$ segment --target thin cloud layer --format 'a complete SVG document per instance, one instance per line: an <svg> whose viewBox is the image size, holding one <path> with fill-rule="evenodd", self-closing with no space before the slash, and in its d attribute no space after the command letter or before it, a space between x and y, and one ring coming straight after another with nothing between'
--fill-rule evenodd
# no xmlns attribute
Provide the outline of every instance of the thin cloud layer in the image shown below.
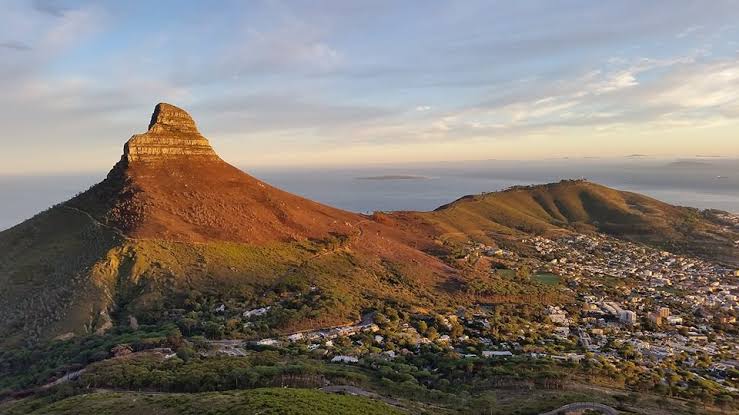
<svg viewBox="0 0 739 415"><path fill-rule="evenodd" d="M204 131L227 158L239 164L331 164L415 160L605 156L644 154L677 156L709 152L739 156L734 133L739 123L739 8L734 0L600 3L573 1L530 1L511 4L482 1L458 2L228 2L217 9L193 0L173 3L7 0L0 18L0 122L4 127L0 174L106 168L119 156L121 143L132 133L143 130L154 103L168 100L191 110Z"/></svg>

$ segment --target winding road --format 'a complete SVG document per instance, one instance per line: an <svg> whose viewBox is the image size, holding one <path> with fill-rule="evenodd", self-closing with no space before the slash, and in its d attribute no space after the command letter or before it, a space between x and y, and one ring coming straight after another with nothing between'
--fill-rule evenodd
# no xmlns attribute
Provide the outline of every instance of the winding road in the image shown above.
<svg viewBox="0 0 739 415"><path fill-rule="evenodd" d="M565 414L569 412L589 410L596 410L606 415L618 415L618 411L611 407L603 404L592 402L575 402L563 406L559 408L548 412L542 413L539 415L558 415Z"/></svg>

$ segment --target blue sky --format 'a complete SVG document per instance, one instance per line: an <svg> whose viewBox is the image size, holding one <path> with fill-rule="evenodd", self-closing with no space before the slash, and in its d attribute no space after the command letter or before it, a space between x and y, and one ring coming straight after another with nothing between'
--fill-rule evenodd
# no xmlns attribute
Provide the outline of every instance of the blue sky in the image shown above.
<svg viewBox="0 0 739 415"><path fill-rule="evenodd" d="M451 1L163 1L159 2L0 0L0 123L3 127L0 174L104 170L115 162L127 137L145 129L154 104L164 100L189 110L223 158L243 166L331 165L444 160L501 159L540 159L564 157L615 157L638 153L664 157L704 155L739 157L739 1Z"/></svg>

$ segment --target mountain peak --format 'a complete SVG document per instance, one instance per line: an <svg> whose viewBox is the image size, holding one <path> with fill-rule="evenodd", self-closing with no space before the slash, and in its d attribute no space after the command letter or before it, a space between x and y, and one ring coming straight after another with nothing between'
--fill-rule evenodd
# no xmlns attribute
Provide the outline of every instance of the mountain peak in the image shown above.
<svg viewBox="0 0 739 415"><path fill-rule="evenodd" d="M215 160L219 159L206 138L201 135L192 117L184 110L176 106L165 103L158 103L154 109L147 133L134 135L124 146L124 159L130 162L134 161L157 162L168 160L194 159L201 160Z"/></svg>
<svg viewBox="0 0 739 415"><path fill-rule="evenodd" d="M156 105L149 124L149 132L178 132L199 134L195 123L191 116L184 110L176 106L166 103L160 103Z"/></svg>

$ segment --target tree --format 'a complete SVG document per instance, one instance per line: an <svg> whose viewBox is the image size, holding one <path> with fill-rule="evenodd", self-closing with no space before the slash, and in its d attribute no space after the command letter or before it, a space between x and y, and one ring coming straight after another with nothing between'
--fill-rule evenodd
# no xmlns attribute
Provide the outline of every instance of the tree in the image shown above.
<svg viewBox="0 0 739 415"><path fill-rule="evenodd" d="M516 275L518 279L524 280L528 280L530 277L532 273L531 267L525 264L519 267L516 271Z"/></svg>
<svg viewBox="0 0 739 415"><path fill-rule="evenodd" d="M420 320L418 323L418 329L419 333L424 334L426 334L428 327L427 323L423 320Z"/></svg>
<svg viewBox="0 0 739 415"><path fill-rule="evenodd" d="M191 360L196 354L196 351L191 347L186 345L182 345L184 346L179 347L176 352L178 357L184 361L187 362Z"/></svg>
<svg viewBox="0 0 739 415"><path fill-rule="evenodd" d="M428 329L426 335L429 340L434 341L437 339L438 339L439 335L437 329L434 327L432 327Z"/></svg>
<svg viewBox="0 0 739 415"><path fill-rule="evenodd" d="M167 344L172 348L176 349L183 345L183 341L182 334L179 329L175 327L168 332L167 337Z"/></svg>
<svg viewBox="0 0 739 415"><path fill-rule="evenodd" d="M239 319L231 318L226 321L225 328L226 332L231 333L238 331L241 326L241 322Z"/></svg>
<svg viewBox="0 0 739 415"><path fill-rule="evenodd" d="M224 328L222 325L212 321L210 321L205 324L204 329L205 333L208 338L215 339L222 339L224 332Z"/></svg>
<svg viewBox="0 0 739 415"><path fill-rule="evenodd" d="M460 323L456 322L455 321L452 325L450 332L450 336L456 338L461 336L464 332L464 328Z"/></svg>
<svg viewBox="0 0 739 415"><path fill-rule="evenodd" d="M192 329L196 327L197 325L197 320L193 318L189 318L187 317L178 321L178 325L188 336L192 334Z"/></svg>

